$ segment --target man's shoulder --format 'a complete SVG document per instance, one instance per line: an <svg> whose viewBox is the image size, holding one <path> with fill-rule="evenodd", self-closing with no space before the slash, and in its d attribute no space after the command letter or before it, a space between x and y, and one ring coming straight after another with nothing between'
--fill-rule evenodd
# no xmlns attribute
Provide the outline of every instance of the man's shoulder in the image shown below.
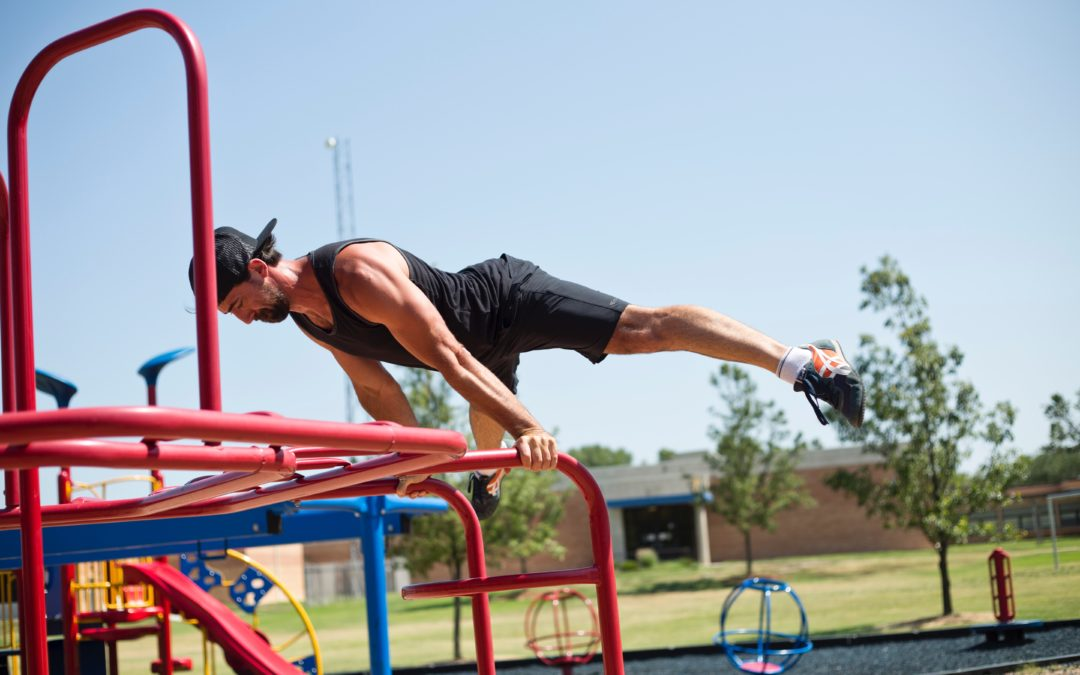
<svg viewBox="0 0 1080 675"><path fill-rule="evenodd" d="M357 241L346 245L337 255L334 262L334 272L339 281L343 277L365 277L377 272L402 272L408 275L408 268L402 253L391 243L379 240Z"/></svg>

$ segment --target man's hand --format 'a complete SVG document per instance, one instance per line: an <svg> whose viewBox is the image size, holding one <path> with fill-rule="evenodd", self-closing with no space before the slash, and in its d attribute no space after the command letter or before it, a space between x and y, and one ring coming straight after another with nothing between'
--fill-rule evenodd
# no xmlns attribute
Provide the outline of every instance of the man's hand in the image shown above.
<svg viewBox="0 0 1080 675"><path fill-rule="evenodd" d="M543 429L538 428L525 430L516 440L515 445L523 468L535 471L555 469L557 463L558 449L555 438Z"/></svg>

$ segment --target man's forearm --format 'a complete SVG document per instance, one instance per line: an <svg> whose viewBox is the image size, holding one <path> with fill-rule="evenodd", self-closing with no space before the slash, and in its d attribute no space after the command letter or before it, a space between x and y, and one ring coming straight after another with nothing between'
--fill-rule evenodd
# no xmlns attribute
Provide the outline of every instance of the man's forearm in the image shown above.
<svg viewBox="0 0 1080 675"><path fill-rule="evenodd" d="M465 351L454 366L441 372L449 385L479 411L494 421L516 438L526 431L543 429L540 424L510 390L488 369Z"/></svg>

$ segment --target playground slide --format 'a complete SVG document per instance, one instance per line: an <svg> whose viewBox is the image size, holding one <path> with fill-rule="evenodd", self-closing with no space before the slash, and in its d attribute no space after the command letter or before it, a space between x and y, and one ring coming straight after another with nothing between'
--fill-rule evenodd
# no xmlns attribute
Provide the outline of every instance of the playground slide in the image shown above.
<svg viewBox="0 0 1080 675"><path fill-rule="evenodd" d="M151 584L165 597L169 599L173 609L188 618L197 620L205 629L210 640L221 646L225 652L228 664L238 673L245 675L277 675L300 671L279 655L245 622L219 601L214 598L177 570L165 563L154 562L123 565L126 582Z"/></svg>

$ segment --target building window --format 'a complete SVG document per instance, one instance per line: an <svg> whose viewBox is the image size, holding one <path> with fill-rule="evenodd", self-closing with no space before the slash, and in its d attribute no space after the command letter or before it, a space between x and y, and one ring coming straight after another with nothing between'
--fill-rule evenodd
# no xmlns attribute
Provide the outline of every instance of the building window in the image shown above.
<svg viewBox="0 0 1080 675"><path fill-rule="evenodd" d="M650 548L655 550L661 559L673 559L693 557L695 549L694 506L687 504L678 505L661 505L623 509L627 558L633 559L635 551L641 548Z"/></svg>

